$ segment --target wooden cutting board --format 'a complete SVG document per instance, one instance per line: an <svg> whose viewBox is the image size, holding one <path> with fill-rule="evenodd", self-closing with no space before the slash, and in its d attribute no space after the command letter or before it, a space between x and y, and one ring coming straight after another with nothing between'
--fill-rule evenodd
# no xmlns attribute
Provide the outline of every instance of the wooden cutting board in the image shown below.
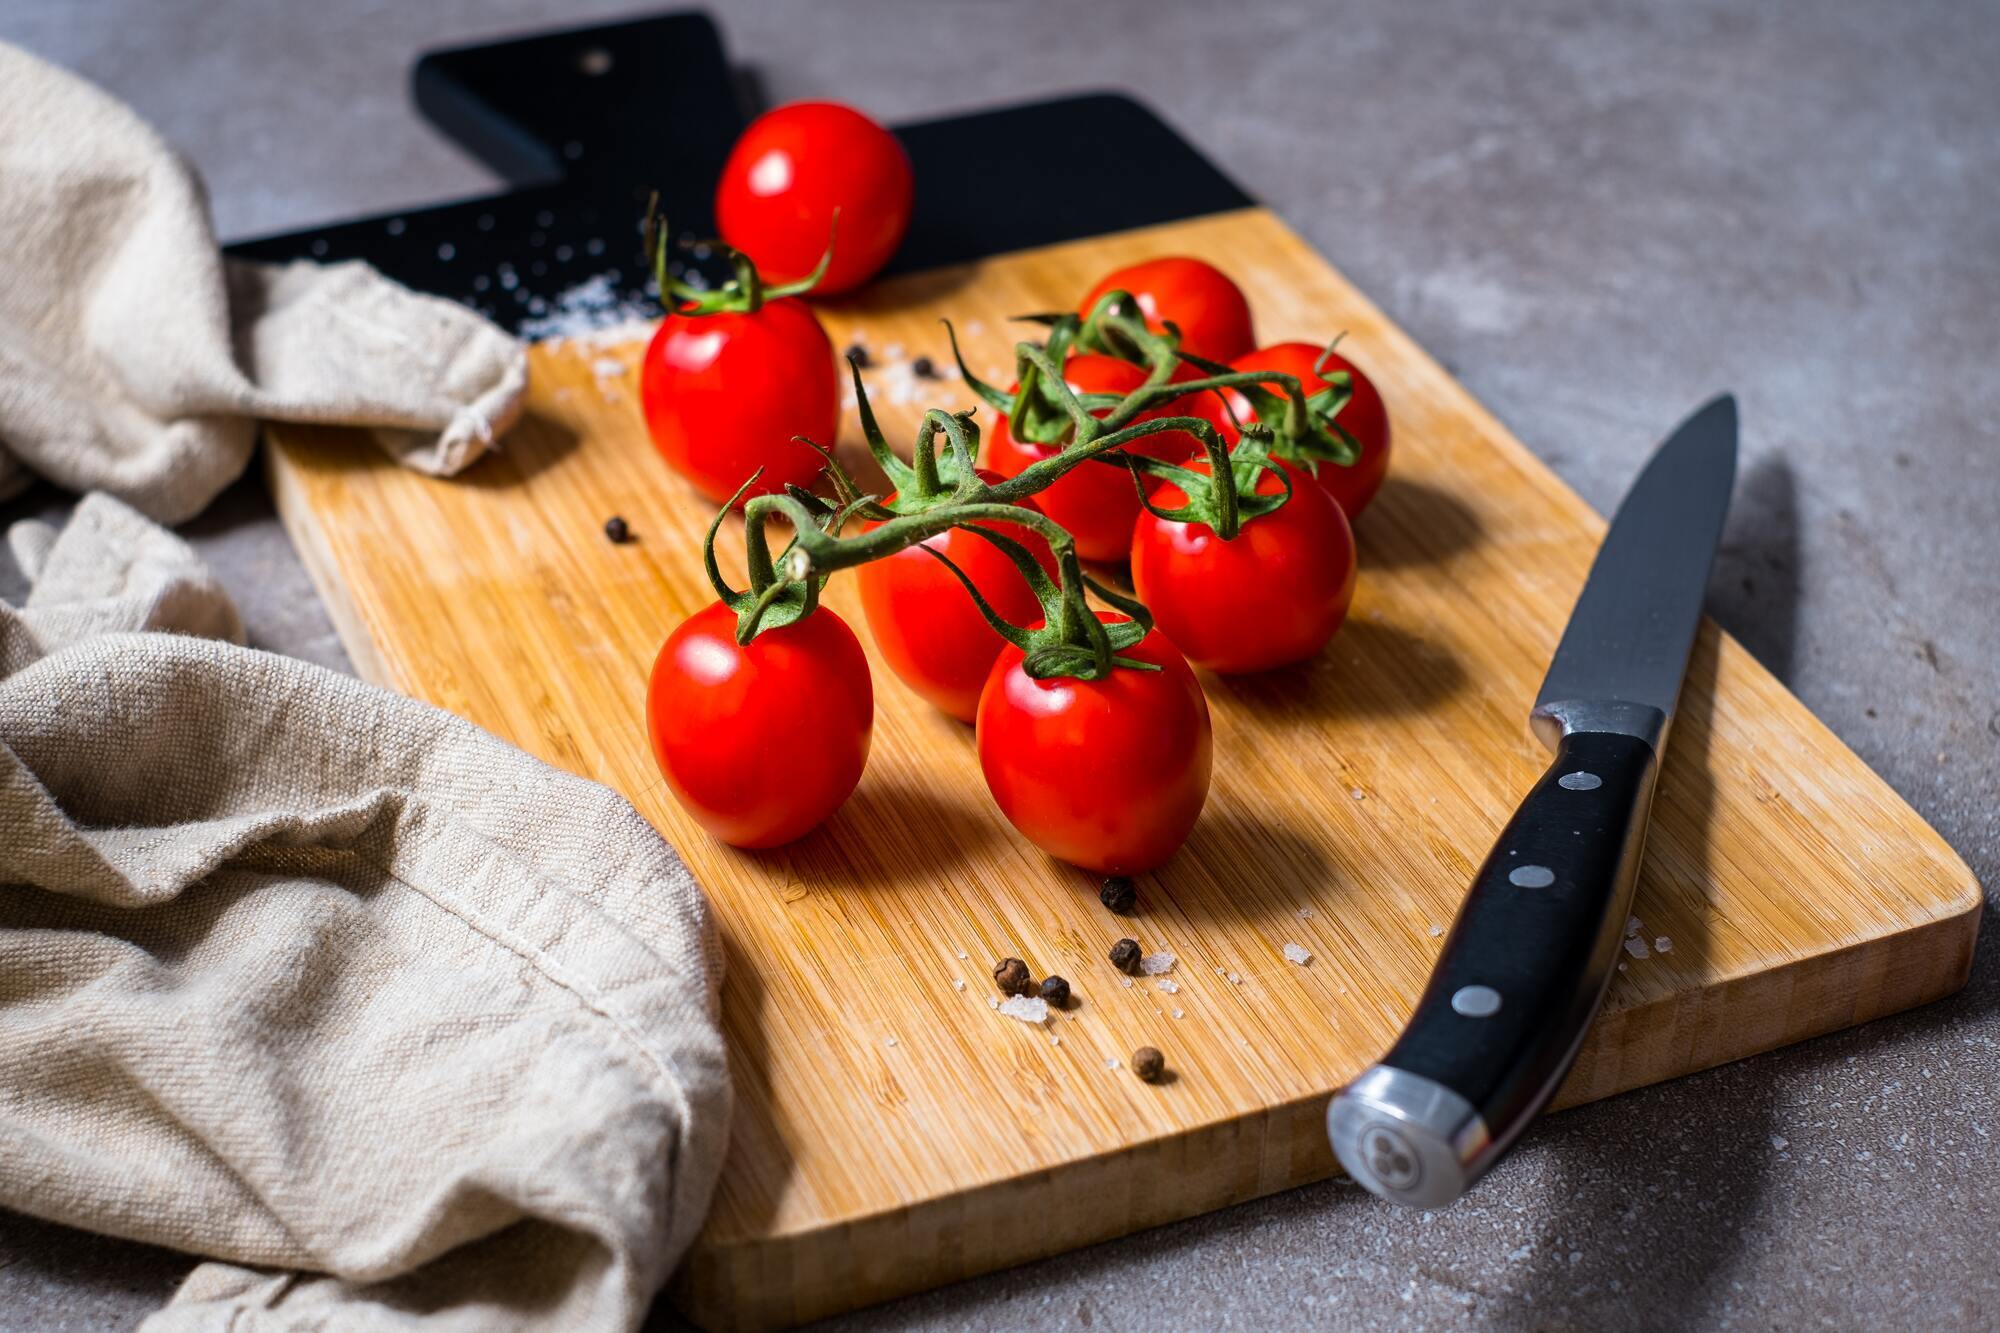
<svg viewBox="0 0 2000 1333"><path fill-rule="evenodd" d="M939 316L955 319L974 365L1004 380L1016 313L1067 306L1103 270L1156 253L1207 255L1243 281L1264 342L1349 332L1343 348L1376 379L1395 423L1393 479L1358 525L1363 570L1351 620L1317 662L1257 679L1205 679L1216 732L1214 793L1186 850L1140 885L1141 913L1121 920L1099 906L1093 881L1040 855L1012 831L985 796L969 730L923 706L876 660L877 729L866 779L829 825L788 849L745 855L704 836L665 793L642 733L643 689L657 646L676 621L710 600L697 549L711 509L659 464L642 429L634 370L642 343L537 347L530 416L463 480L443 483L398 469L354 436L309 427L277 430L268 459L283 514L362 674L458 713L562 767L617 787L679 848L714 901L729 956L723 1008L739 1102L732 1146L711 1217L674 1290L682 1309L712 1327L765 1327L826 1314L1219 1207L1333 1173L1322 1121L1327 1095L1384 1049L1413 1003L1476 863L1544 763L1525 715L1605 524L1441 369L1275 217L1249 209L892 280L821 310L836 347L858 338L891 364L924 352L948 365ZM1640 929L1559 1103L1596 1099L1929 1001L1965 982L1982 900L1972 874L1941 838L1732 639L1704 625L1663 775L1636 906ZM988 967L1005 954L1070 978L1079 1002L1044 1030L994 1013ZM962 383L923 384L888 365L872 374L890 438L907 441L923 406L971 404ZM1128 982L1104 958L1122 934L1180 958L1172 978ZM1121 1063L1142 1043L1165 1051L1174 1078L1145 1086ZM826 601L861 631L850 580L835 579ZM600 524L624 515L639 540L613 547ZM1309 966L1285 961L1287 942L1312 951Z"/></svg>

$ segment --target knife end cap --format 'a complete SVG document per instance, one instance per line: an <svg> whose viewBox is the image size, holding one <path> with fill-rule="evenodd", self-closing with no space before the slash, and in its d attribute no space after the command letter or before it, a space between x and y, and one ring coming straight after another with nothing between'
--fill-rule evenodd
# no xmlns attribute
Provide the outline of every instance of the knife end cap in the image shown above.
<svg viewBox="0 0 2000 1333"><path fill-rule="evenodd" d="M1348 1174L1370 1191L1393 1202L1422 1209L1439 1208L1458 1199L1478 1178L1491 1137L1482 1117L1464 1098L1435 1081L1390 1066L1375 1065L1332 1099L1327 1112L1328 1134L1335 1154Z"/></svg>

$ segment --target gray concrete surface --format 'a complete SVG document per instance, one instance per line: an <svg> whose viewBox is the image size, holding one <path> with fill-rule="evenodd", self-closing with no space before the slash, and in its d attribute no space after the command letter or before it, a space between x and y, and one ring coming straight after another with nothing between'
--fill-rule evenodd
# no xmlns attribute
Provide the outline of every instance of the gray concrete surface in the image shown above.
<svg viewBox="0 0 2000 1333"><path fill-rule="evenodd" d="M1340 3L946 5L860 1L717 5L729 45L777 98L846 97L891 120L1090 86L1133 89L1316 243L1596 506L1611 505L1658 432L1714 389L1733 387L1745 406L1746 473L1711 601L1716 614L1948 836L1987 885L2000 882L2000 448L2000 12L1993 5L1814 0L1754 4ZM862 1313L840 1328L1261 1327L1973 1328L2000 1325L1995 1193L2000 1191L2000 957L1989 931L1966 991L1931 1008L1545 1121L1477 1195L1441 1215L1397 1212L1340 1183L1314 1187ZM405 105L404 65L418 47L595 16L548 0L271 5L249 0L3 0L0 35L86 72L136 104L207 171L223 233L234 236L454 196L487 183ZM169 1292L186 1259L0 1215L0 1328L45 1330L128 1326ZM344 660L259 487L246 482L193 527L266 646L336 663ZM61 508L39 491L0 516Z"/></svg>

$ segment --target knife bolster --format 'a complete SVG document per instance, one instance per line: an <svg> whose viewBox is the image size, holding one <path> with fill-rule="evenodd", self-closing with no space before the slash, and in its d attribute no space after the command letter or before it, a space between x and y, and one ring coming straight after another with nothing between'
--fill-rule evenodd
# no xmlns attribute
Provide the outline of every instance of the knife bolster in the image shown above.
<svg viewBox="0 0 2000 1333"><path fill-rule="evenodd" d="M1656 707L1620 700L1557 700L1538 703L1530 716L1531 731L1551 753L1557 752L1564 737L1579 733L1607 733L1628 736L1645 742L1656 756L1663 752L1672 716Z"/></svg>

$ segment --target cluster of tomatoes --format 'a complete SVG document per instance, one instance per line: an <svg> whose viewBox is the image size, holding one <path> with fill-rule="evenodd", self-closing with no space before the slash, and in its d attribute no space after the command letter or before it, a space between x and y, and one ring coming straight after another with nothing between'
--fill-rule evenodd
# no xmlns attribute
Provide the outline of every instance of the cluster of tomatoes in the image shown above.
<svg viewBox="0 0 2000 1333"><path fill-rule="evenodd" d="M1206 802L1212 747L1208 708L1192 665L1223 673L1273 669L1314 656L1338 629L1353 595L1356 550L1349 522L1371 500L1387 469L1390 427L1378 392L1338 353L1298 342L1257 348L1248 303L1227 275L1197 258L1159 258L1105 276L1044 344L1021 344L1020 383L1003 392L965 375L997 415L981 441L971 413L930 412L910 463L888 453L855 373L865 432L895 491L863 497L828 454L799 438L832 442L839 416L833 348L797 294L811 277L861 282L886 259L909 216L908 165L888 134L841 107L840 133L874 143L861 160L901 163L901 186L871 197L843 172L808 205L756 214L777 180L808 180L805 164L860 150L752 127L725 177L717 211L740 272L730 295L679 299L648 350L641 381L648 425L663 456L714 502L745 509L751 590L732 591L708 559L720 600L673 630L653 667L647 713L656 757L674 795L714 836L741 847L770 847L800 837L836 810L857 785L867 759L874 701L868 661L852 630L816 598L825 577L850 564L880 656L904 683L945 712L974 725L983 775L998 806L1020 832L1051 855L1093 871L1123 875L1158 867L1181 846ZM1078 560L1129 564L1135 600L1084 577ZM774 560L763 532L772 515L793 527L793 543ZM877 249L845 269L847 237L857 232ZM804 491L823 474L834 482L837 506ZM787 172L764 165L775 142L797 161ZM840 236L828 260L824 235L838 209Z"/></svg>

